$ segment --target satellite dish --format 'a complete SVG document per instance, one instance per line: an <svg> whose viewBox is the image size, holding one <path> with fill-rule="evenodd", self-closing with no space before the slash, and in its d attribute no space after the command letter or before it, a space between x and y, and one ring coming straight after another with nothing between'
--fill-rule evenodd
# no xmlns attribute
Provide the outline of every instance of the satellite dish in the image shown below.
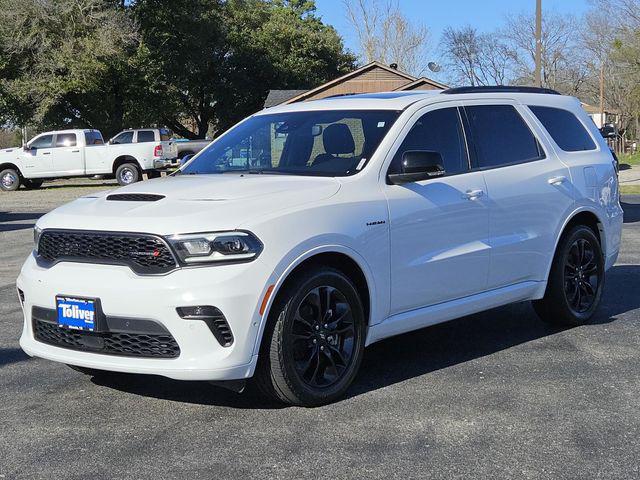
<svg viewBox="0 0 640 480"><path fill-rule="evenodd" d="M429 70L435 73L439 72L441 70L441 66L438 64L434 62L429 62L427 66L428 66Z"/></svg>

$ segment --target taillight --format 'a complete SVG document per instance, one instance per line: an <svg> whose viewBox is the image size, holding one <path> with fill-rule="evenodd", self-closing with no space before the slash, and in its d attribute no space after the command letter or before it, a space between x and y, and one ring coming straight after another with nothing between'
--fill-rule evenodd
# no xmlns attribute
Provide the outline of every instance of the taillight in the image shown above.
<svg viewBox="0 0 640 480"><path fill-rule="evenodd" d="M161 157L163 154L163 149L162 145L156 145L154 149L154 154L152 154L156 157Z"/></svg>

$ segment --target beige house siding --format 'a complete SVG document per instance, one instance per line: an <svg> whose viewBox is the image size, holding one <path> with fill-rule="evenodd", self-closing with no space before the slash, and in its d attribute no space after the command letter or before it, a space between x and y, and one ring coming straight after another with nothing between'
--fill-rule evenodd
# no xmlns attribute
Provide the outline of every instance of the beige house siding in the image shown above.
<svg viewBox="0 0 640 480"><path fill-rule="evenodd" d="M409 90L423 90L446 89L448 86L424 77L416 78L406 73L378 62L373 62L356 70L310 90L299 93L292 91L285 91L275 90L270 92L268 101L265 107L280 104L288 104L340 95L370 93ZM278 103L277 98L286 94L290 95Z"/></svg>

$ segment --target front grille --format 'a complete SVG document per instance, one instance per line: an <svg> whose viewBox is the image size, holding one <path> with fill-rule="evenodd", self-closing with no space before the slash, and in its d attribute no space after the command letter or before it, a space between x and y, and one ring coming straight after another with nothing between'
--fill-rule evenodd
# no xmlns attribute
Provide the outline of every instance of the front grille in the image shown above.
<svg viewBox="0 0 640 480"><path fill-rule="evenodd" d="M106 332L102 333L86 332L61 327L53 323L34 317L33 322L34 338L39 341L51 345L74 350L97 353L122 356L156 358L174 358L179 356L180 350L175 340L169 332L161 334L118 332Z"/></svg>
<svg viewBox="0 0 640 480"><path fill-rule="evenodd" d="M122 201L145 202L152 202L160 200L166 197L162 195L132 193L130 194L112 194L107 196L105 200L112 201Z"/></svg>
<svg viewBox="0 0 640 480"><path fill-rule="evenodd" d="M40 259L52 264L63 260L93 263L104 263L128 266L137 273L146 274L157 274L166 273L176 268L177 264L172 252L164 241L159 237L147 234L118 233L69 230L45 230L41 235L38 246L38 255Z"/></svg>

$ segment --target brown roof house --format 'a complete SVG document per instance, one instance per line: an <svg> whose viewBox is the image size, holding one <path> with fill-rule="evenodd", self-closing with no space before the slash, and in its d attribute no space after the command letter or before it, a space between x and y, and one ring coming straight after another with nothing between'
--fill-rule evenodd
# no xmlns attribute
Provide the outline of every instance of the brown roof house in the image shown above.
<svg viewBox="0 0 640 480"><path fill-rule="evenodd" d="M417 78L397 69L394 63L390 67L375 61L347 74L309 90L270 90L264 104L265 108L283 104L287 104L324 98L331 96L389 91L430 90L449 88L447 86L431 79L424 77Z"/></svg>

